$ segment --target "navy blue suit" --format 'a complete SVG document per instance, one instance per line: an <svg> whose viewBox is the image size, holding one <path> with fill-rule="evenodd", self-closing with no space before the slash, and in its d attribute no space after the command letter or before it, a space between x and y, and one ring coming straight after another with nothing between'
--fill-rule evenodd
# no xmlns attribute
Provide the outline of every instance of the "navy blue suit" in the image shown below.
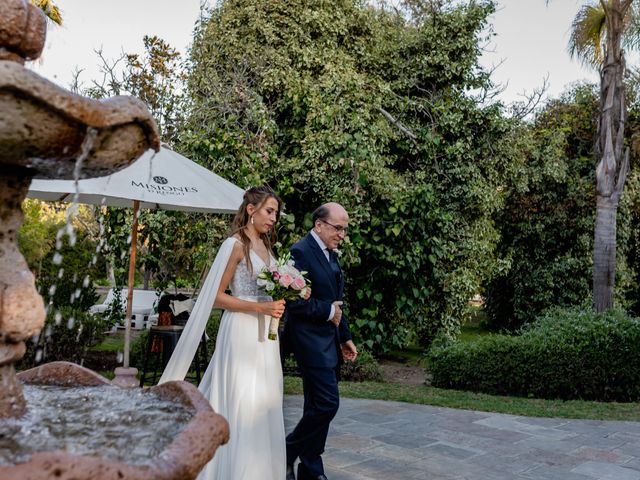
<svg viewBox="0 0 640 480"><path fill-rule="evenodd" d="M330 422L338 411L339 401L337 381L338 369L342 361L340 344L352 339L347 320L343 314L339 327L328 321L333 301L342 300L344 284L342 272L333 251L329 262L315 239L309 234L291 247L291 252L296 268L307 272L307 278L311 281L312 295L308 300L298 300L287 303L284 340L293 352L302 375L304 391L304 409L302 418L294 430L287 437L287 463L292 465L296 458L300 459L311 475L316 476L324 473L320 455L323 453Z"/></svg>

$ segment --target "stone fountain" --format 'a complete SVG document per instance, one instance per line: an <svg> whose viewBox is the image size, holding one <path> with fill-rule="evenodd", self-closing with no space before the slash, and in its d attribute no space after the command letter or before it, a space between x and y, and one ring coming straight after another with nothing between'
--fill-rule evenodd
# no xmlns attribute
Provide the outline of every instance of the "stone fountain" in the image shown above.
<svg viewBox="0 0 640 480"><path fill-rule="evenodd" d="M60 362L44 365L16 376L14 363L25 354L25 341L43 329L45 315L44 304L34 285L34 278L17 247L16 235L22 220L21 206L32 178L87 178L107 175L127 166L148 149L160 149L156 126L145 105L133 97L117 97L103 101L88 99L66 91L25 68L24 61L38 58L44 45L46 26L44 15L26 0L0 0L0 440L3 436L3 422L10 422L25 415L29 409L23 394L23 384L36 385L116 389L106 379L77 365ZM7 466L0 464L0 478L43 479L47 478L70 479L101 478L192 479L213 455L217 447L228 440L227 422L212 410L209 404L192 385L185 382L171 382L151 389L149 394L186 407L191 418L186 426L154 460L143 465L130 465L125 461L100 458L99 452L84 456L67 451L36 452L26 461Z"/></svg>

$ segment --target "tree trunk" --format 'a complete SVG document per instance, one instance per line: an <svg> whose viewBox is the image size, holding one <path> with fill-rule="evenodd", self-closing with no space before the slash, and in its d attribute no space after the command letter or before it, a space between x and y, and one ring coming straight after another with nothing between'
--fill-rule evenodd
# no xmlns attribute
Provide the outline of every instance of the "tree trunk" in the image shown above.
<svg viewBox="0 0 640 480"><path fill-rule="evenodd" d="M115 285L117 285L114 271L113 266L110 262L106 264L107 273L107 277L109 281L109 285L117 286Z"/></svg>
<svg viewBox="0 0 640 480"><path fill-rule="evenodd" d="M151 271L147 269L143 266L143 289L148 291L151 278Z"/></svg>
<svg viewBox="0 0 640 480"><path fill-rule="evenodd" d="M622 193L629 166L628 151L624 152L624 134L626 110L623 86L623 78L625 67L624 54L621 48L621 38L624 26L623 19L631 4L630 0L611 0L603 3L606 14L606 32L605 59L601 72L600 113L598 127L598 139L595 150L600 159L596 168L597 210L594 237L593 280L593 300L596 311L601 312L612 307L615 281L616 257L616 215L620 197Z"/></svg>
<svg viewBox="0 0 640 480"><path fill-rule="evenodd" d="M612 202L611 197L604 197L598 196L595 225L594 257L593 274L593 301L597 311L604 311L613 307L613 295L615 280L616 258L616 221L617 205Z"/></svg>

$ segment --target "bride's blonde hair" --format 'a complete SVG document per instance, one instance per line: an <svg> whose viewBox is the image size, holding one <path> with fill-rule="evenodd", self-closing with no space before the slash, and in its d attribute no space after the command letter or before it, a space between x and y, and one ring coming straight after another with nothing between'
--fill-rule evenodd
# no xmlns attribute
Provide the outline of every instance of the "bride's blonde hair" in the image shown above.
<svg viewBox="0 0 640 480"><path fill-rule="evenodd" d="M257 211L270 198L276 199L278 205L278 209L276 215L276 223L280 218L282 206L282 201L274 191L269 186L258 186L250 188L246 191L243 197L243 201L238 210L233 220L229 236L238 235L243 245L243 251L248 269L252 272L252 263L250 259L251 240L246 233L246 229L252 217L247 213L247 205L253 205ZM268 233L259 234L261 238L268 250L273 254L272 247L277 240L277 236L275 232L275 225Z"/></svg>

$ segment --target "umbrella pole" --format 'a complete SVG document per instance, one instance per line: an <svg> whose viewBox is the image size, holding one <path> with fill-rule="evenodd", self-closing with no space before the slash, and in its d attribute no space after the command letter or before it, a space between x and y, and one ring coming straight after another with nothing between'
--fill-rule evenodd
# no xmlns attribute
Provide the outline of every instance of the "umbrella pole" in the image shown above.
<svg viewBox="0 0 640 480"><path fill-rule="evenodd" d="M138 385L138 381L136 377L137 369L129 367L130 355L130 347L131 325L133 294L135 278L135 272L137 245L138 221L139 201L135 199L133 207L133 219L131 237L131 249L130 262L128 276L128 284L127 305L125 323L124 356L123 363L123 367L116 368L115 373L116 376L112 383L125 387L134 387Z"/></svg>

